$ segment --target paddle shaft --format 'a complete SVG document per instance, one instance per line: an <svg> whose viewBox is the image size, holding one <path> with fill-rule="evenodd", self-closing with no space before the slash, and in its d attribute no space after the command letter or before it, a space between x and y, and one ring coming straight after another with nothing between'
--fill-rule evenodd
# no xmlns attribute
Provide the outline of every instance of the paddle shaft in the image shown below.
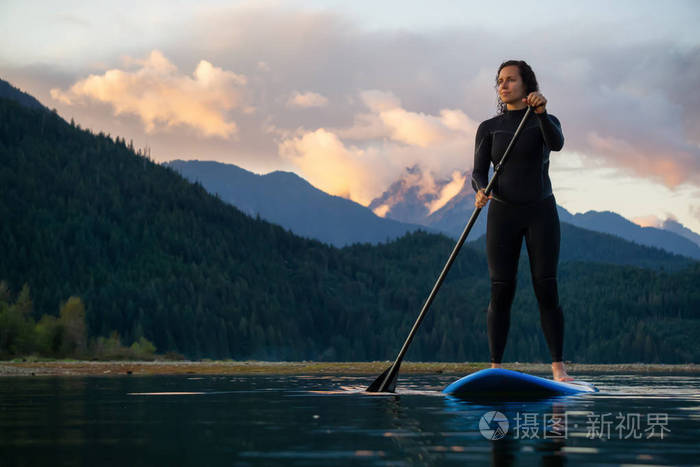
<svg viewBox="0 0 700 467"><path fill-rule="evenodd" d="M426 315L449 270L456 258L468 235L476 221L482 209L483 208L475 208L470 218L436 282L408 336L403 345L395 361L388 371L383 374L366 390L370 392L393 392L400 365L419 327ZM494 173L485 190L486 197L490 195L497 177L506 161L515 142L532 111L532 107L528 107L501 159L494 169ZM381 383L378 388L374 387L380 379Z"/></svg>

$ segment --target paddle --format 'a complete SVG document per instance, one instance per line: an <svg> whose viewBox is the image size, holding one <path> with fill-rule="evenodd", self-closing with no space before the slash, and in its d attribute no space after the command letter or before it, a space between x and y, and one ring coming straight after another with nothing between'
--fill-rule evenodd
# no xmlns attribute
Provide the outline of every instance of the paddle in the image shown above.
<svg viewBox="0 0 700 467"><path fill-rule="evenodd" d="M386 370L367 388L366 392L394 392L399 369L403 358L418 328L423 320L439 289L445 277L480 213L483 208L475 208L465 228L437 280L419 315L401 349L393 365ZM492 178L485 189L486 196L489 196L493 188L494 183L509 155L510 151L532 111L532 107L528 107L501 159L494 169L494 173Z"/></svg>

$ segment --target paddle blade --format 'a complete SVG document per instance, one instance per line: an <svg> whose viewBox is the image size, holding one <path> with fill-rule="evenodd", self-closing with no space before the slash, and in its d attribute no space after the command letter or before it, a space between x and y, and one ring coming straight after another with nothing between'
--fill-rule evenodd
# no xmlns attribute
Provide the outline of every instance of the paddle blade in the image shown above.
<svg viewBox="0 0 700 467"><path fill-rule="evenodd" d="M398 372L398 366L392 373L392 369L394 369L395 365L392 365L383 372L380 376L375 379L372 383L366 390L366 392L388 392L392 393L395 392L395 389ZM388 375L390 377L387 379Z"/></svg>

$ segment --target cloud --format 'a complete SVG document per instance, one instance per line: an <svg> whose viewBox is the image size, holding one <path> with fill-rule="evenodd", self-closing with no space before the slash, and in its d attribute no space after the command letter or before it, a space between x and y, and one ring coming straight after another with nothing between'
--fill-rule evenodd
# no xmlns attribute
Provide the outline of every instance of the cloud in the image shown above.
<svg viewBox="0 0 700 467"><path fill-rule="evenodd" d="M442 127L438 119L419 113L411 112L398 108L381 112L379 116L382 122L390 133L390 138L396 141L425 148L444 140L447 136Z"/></svg>
<svg viewBox="0 0 700 467"><path fill-rule="evenodd" d="M380 205L373 209L374 214L380 217L385 217L388 212L390 211L391 207L388 203L386 203Z"/></svg>
<svg viewBox="0 0 700 467"><path fill-rule="evenodd" d="M363 204L368 204L373 197L372 192L378 188L385 181L378 179L376 172L372 171L371 155L359 148L345 145L335 134L321 128L314 131L306 132L299 136L286 139L280 143L279 148L280 155L292 161L309 181L315 186L322 190L332 194L354 200Z"/></svg>
<svg viewBox="0 0 700 467"><path fill-rule="evenodd" d="M311 131L301 129L295 136L283 135L279 147L280 155L293 163L302 176L318 187L332 194L347 197L366 206L401 175L406 167L416 166L426 170L415 170L411 184L420 187L421 194L429 193L438 197L429 199L431 212L438 209L457 193L464 183L464 177L453 168L470 164L476 123L460 110L444 108L436 115L407 111L393 93L371 90L358 93L367 110L356 115L352 126L337 128L322 128ZM448 174L453 181L441 192L434 180L435 176L443 178ZM388 208L375 208L377 215L385 214Z"/></svg>
<svg viewBox="0 0 700 467"><path fill-rule="evenodd" d="M296 8L278 4L245 2L232 7L200 8L178 26L179 35L150 41L146 50L136 42L96 56L114 69L118 52L141 49L144 57L156 46L174 63L195 66L204 58L220 70L233 70L245 76L245 84L234 83L219 92L238 98L232 108L223 108L219 99L207 104L219 126L213 134L232 134L238 138L194 139L186 132L157 132L175 124L191 127L204 134L199 118L176 123L193 112L172 112L160 108L142 110L140 102L149 100L134 87L127 96L133 102L122 110L131 118L102 118L95 127L151 146L160 159L204 157L234 163L258 172L280 169L296 171L320 186L324 178L302 162L316 148L309 143L322 139L321 130L335 138L338 151L332 169L342 175L345 164L364 181L333 185L336 193L349 192L353 198L364 199L382 191L416 163L437 181L451 180L454 170L466 171L472 166L473 125L495 114L494 78L498 64L507 58L525 58L534 68L542 90L549 100L548 110L560 118L566 139L562 153L552 157L580 156L585 162L579 170L584 180L588 166L623 169L615 172L672 186L677 194L700 186L700 94L696 90L700 77L700 48L690 32L661 36L656 33L659 17L629 21L618 15L601 21L563 15L548 23L546 35L518 30L506 31L473 25L430 29L369 27L332 9ZM94 72L105 87L108 73L93 67L52 83L51 87L60 88L56 104L60 114L74 116L83 126L91 124L77 117L88 114L79 102L106 102L117 110L118 97L103 101L84 90L72 92L70 86ZM288 105L290 97L314 89L328 101L321 111L301 112ZM184 89L180 82L197 80L179 67L153 73L169 77L166 88ZM117 65L120 80L137 79L144 64ZM254 107L255 112L232 117L233 110ZM674 7L663 13L673 17ZM101 106L91 105L93 115Z"/></svg>
<svg viewBox="0 0 700 467"><path fill-rule="evenodd" d="M700 221L700 203L697 204L689 207L689 211L690 211L692 216L694 216L696 220Z"/></svg>
<svg viewBox="0 0 700 467"><path fill-rule="evenodd" d="M365 91L360 94L362 100L372 113L362 113L356 117L356 123L354 127L340 131L347 137L358 139L374 139L383 137L406 144L426 148L431 145L445 140L449 136L446 130L450 130L440 121L440 118L422 113L410 112L402 108L400 100L390 93L372 90Z"/></svg>
<svg viewBox="0 0 700 467"><path fill-rule="evenodd" d="M658 216L652 215L643 216L632 218L632 222L642 227L649 227L662 228L663 222Z"/></svg>
<svg viewBox="0 0 700 467"><path fill-rule="evenodd" d="M287 107L294 108L301 108L324 107L328 105L328 99L320 94L312 92L301 93L296 90L290 97L287 102Z"/></svg>
<svg viewBox="0 0 700 467"><path fill-rule="evenodd" d="M685 183L700 185L700 138L696 129L700 129L700 99L693 83L700 81L700 47L682 47L666 40L648 40L641 44L625 42L612 49L601 45L615 34L604 30L597 38L578 50L565 50L562 43L556 45L549 58L553 64L544 90L551 98L551 110L560 118L566 138L564 151L575 151L599 166L623 169L627 174L656 181L674 189ZM567 41L574 41L575 34Z"/></svg>
<svg viewBox="0 0 700 467"><path fill-rule="evenodd" d="M428 204L428 215L432 214L444 206L456 195L461 191L465 184L467 178L465 174L455 170L452 175L452 179L450 182L443 186L437 198Z"/></svg>
<svg viewBox="0 0 700 467"><path fill-rule="evenodd" d="M696 171L697 159L700 154L696 155L683 151L676 151L672 148L665 148L645 146L612 136L601 136L595 132L591 132L588 137L589 149L588 154L604 159L608 165L618 165L645 178L657 179L670 188L675 188L685 182L700 183L700 172Z"/></svg>
<svg viewBox="0 0 700 467"><path fill-rule="evenodd" d="M110 104L115 115L132 114L139 116L147 133L157 132L162 126L171 127L182 125L192 127L205 136L228 138L237 133L237 125L226 116L227 111L243 106L243 89L246 84L245 77L215 66L205 60L200 61L191 77L179 73L177 67L158 50L154 50L143 60L127 58L125 62L137 65L138 69L131 71L111 69L100 75L91 75L75 83L65 92L58 88L51 89L52 98L67 105L77 105L89 100ZM243 110L250 112L250 107L246 106Z"/></svg>

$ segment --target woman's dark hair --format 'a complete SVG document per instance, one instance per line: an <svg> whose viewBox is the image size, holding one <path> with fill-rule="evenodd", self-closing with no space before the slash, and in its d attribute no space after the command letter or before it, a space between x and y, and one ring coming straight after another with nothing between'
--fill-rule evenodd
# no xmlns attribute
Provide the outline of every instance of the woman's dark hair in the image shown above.
<svg viewBox="0 0 700 467"><path fill-rule="evenodd" d="M526 94L537 91L539 91L539 88L536 77L532 69L525 61L519 60L509 60L504 62L499 66L496 77L496 89L498 89L498 77L502 68L509 66L517 66L522 80L525 85L526 90ZM502 102L497 91L497 105L498 113L501 114L506 110L506 104Z"/></svg>

